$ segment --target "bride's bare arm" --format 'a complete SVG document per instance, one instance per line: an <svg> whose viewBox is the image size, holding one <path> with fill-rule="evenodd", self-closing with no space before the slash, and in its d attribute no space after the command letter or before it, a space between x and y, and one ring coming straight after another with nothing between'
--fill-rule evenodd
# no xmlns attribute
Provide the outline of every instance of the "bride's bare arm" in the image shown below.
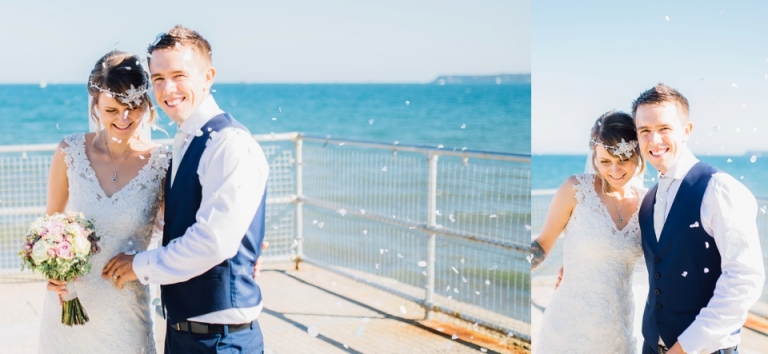
<svg viewBox="0 0 768 354"><path fill-rule="evenodd" d="M576 204L575 191L572 187L579 183L575 176L570 176L560 187L553 198L549 208L547 214L541 233L531 244L531 262L532 270L536 268L542 263L564 229Z"/></svg>
<svg viewBox="0 0 768 354"><path fill-rule="evenodd" d="M65 155L62 149L68 146L63 140L56 149L50 166L47 196L46 212L47 216L57 212L65 212L69 194L68 189L67 167L64 159Z"/></svg>

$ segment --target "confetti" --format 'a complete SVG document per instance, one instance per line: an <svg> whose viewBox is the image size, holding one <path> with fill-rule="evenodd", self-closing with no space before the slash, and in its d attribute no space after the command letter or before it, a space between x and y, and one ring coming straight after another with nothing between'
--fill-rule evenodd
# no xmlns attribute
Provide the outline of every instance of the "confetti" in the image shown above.
<svg viewBox="0 0 768 354"><path fill-rule="evenodd" d="M525 228L527 231L531 231L532 229L531 225L527 225L526 223Z"/></svg>
<svg viewBox="0 0 768 354"><path fill-rule="evenodd" d="M485 283L486 286L490 286L491 283L490 280L486 280Z"/></svg>
<svg viewBox="0 0 768 354"><path fill-rule="evenodd" d="M126 70L129 70L130 72L131 68L132 67L127 66L123 68Z"/></svg>
<svg viewBox="0 0 768 354"><path fill-rule="evenodd" d="M490 218L493 219L493 218L497 218L497 215L495 214L490 215Z"/></svg>
<svg viewBox="0 0 768 354"><path fill-rule="evenodd" d="M142 155L139 155L139 157L142 161L143 160L146 158Z"/></svg>
<svg viewBox="0 0 768 354"><path fill-rule="evenodd" d="M683 277L686 277L688 273L687 271L684 271L682 274Z"/></svg>
<svg viewBox="0 0 768 354"><path fill-rule="evenodd" d="M195 132L195 136L199 137L203 135L203 131L200 129L199 129Z"/></svg>
<svg viewBox="0 0 768 354"><path fill-rule="evenodd" d="M734 88L738 88L738 85L736 83L732 83L732 87Z"/></svg>
<svg viewBox="0 0 768 354"><path fill-rule="evenodd" d="M465 259L463 258L461 258L460 263L464 264L465 263Z"/></svg>
<svg viewBox="0 0 768 354"><path fill-rule="evenodd" d="M532 258L533 260L534 256L535 255L531 254L530 255L526 257L526 260L529 262L527 263L532 263Z"/></svg>
<svg viewBox="0 0 768 354"><path fill-rule="evenodd" d="M668 15L667 14L665 18L666 20L667 21L668 21L669 23L670 19Z"/></svg>
<svg viewBox="0 0 768 354"><path fill-rule="evenodd" d="M466 124L462 124L461 127L461 129L466 129Z"/></svg>
<svg viewBox="0 0 768 354"><path fill-rule="evenodd" d="M323 228L324 224L324 222L319 222L318 225L319 228Z"/></svg>
<svg viewBox="0 0 768 354"><path fill-rule="evenodd" d="M339 146L344 146L345 144L346 143L343 142L339 143Z"/></svg>
<svg viewBox="0 0 768 354"><path fill-rule="evenodd" d="M456 288L453 289L455 293L459 293L459 290Z"/></svg>
<svg viewBox="0 0 768 354"><path fill-rule="evenodd" d="M347 344L343 344L343 346L345 349L349 349L349 346Z"/></svg>
<svg viewBox="0 0 768 354"><path fill-rule="evenodd" d="M387 172L387 168L385 165L382 169L382 172Z"/></svg>
<svg viewBox="0 0 768 354"><path fill-rule="evenodd" d="M480 351L485 353L486 351L487 353L487 349L482 347L481 346Z"/></svg>
<svg viewBox="0 0 768 354"><path fill-rule="evenodd" d="M767 211L768 207L767 208L764 204L764 206L760 208L760 210L764 215Z"/></svg>
<svg viewBox="0 0 768 354"><path fill-rule="evenodd" d="M408 100L406 100L405 103L406 105L410 105L410 101Z"/></svg>
<svg viewBox="0 0 768 354"><path fill-rule="evenodd" d="M274 121L275 121L278 119L275 117L270 118Z"/></svg>
<svg viewBox="0 0 768 354"><path fill-rule="evenodd" d="M60 128L59 129L59 124L57 122L56 126L56 129L59 130Z"/></svg>
<svg viewBox="0 0 768 354"><path fill-rule="evenodd" d="M404 257L401 253L397 253L397 257L400 258L404 258Z"/></svg>
<svg viewBox="0 0 768 354"><path fill-rule="evenodd" d="M380 265L381 264L376 263L378 264L375 264L375 269L379 269Z"/></svg>
<svg viewBox="0 0 768 354"><path fill-rule="evenodd" d="M450 291L451 287L449 286L451 285L447 286L446 291Z"/></svg>
<svg viewBox="0 0 768 354"><path fill-rule="evenodd" d="M709 269L708 268L704 268L704 273L706 273L704 274L709 273Z"/></svg>
<svg viewBox="0 0 768 354"><path fill-rule="evenodd" d="M311 223L316 224L318 223L318 220L312 220L314 221Z"/></svg>
<svg viewBox="0 0 768 354"><path fill-rule="evenodd" d="M209 131L207 132L211 132L212 130L212 128L210 127L206 129Z"/></svg>
<svg viewBox="0 0 768 354"><path fill-rule="evenodd" d="M365 210L364 209L360 209L360 213L364 215L365 214Z"/></svg>
<svg viewBox="0 0 768 354"><path fill-rule="evenodd" d="M452 266L451 269L457 274L459 274L459 272L456 268Z"/></svg>
<svg viewBox="0 0 768 354"><path fill-rule="evenodd" d="M755 163L757 159L757 156L756 155L752 155L750 159L751 164L752 163Z"/></svg>
<svg viewBox="0 0 768 354"><path fill-rule="evenodd" d="M437 144L437 149L441 149L444 148L444 145L440 144L438 146Z"/></svg>
<svg viewBox="0 0 768 354"><path fill-rule="evenodd" d="M425 267L427 266L427 262L425 261L420 261L416 264L420 267Z"/></svg>
<svg viewBox="0 0 768 354"><path fill-rule="evenodd" d="M694 222L694 223L690 225L690 228L696 228L700 227L700 225L698 221Z"/></svg>
<svg viewBox="0 0 768 354"><path fill-rule="evenodd" d="M453 340L455 340L459 338L456 334L453 334L451 338Z"/></svg>
<svg viewBox="0 0 768 354"><path fill-rule="evenodd" d="M374 121L373 119L369 119L368 121L369 125L373 125Z"/></svg>
<svg viewBox="0 0 768 354"><path fill-rule="evenodd" d="M705 242L705 248L708 249L709 247L709 243L707 242Z"/></svg>
<svg viewBox="0 0 768 354"><path fill-rule="evenodd" d="M312 337L317 337L319 333L318 328L314 326L311 326L307 328L307 330L308 334Z"/></svg>
<svg viewBox="0 0 768 354"><path fill-rule="evenodd" d="M462 277L462 281L465 283L467 283L468 282L467 277L466 279L463 275Z"/></svg>
<svg viewBox="0 0 768 354"><path fill-rule="evenodd" d="M363 235L367 235L368 234L368 230L363 230Z"/></svg>
<svg viewBox="0 0 768 354"><path fill-rule="evenodd" d="M344 209L340 209L336 211L342 216L342 217L346 215L347 211Z"/></svg>
<svg viewBox="0 0 768 354"><path fill-rule="evenodd" d="M365 329L365 325L361 325L355 333L357 337L361 337L364 333Z"/></svg>
<svg viewBox="0 0 768 354"><path fill-rule="evenodd" d="M440 216L442 216L441 212L439 210L435 210L435 215Z"/></svg>
<svg viewBox="0 0 768 354"><path fill-rule="evenodd" d="M726 162L729 163L733 162L732 161L731 157L730 159L729 157Z"/></svg>
<svg viewBox="0 0 768 354"><path fill-rule="evenodd" d="M498 265L495 265L491 267L487 270L492 271L498 269Z"/></svg>
<svg viewBox="0 0 768 354"><path fill-rule="evenodd" d="M480 292L479 291L475 291L476 295L480 295Z"/></svg>
<svg viewBox="0 0 768 354"><path fill-rule="evenodd" d="M404 314L408 313L407 312L405 306L401 305L400 307L400 311Z"/></svg>

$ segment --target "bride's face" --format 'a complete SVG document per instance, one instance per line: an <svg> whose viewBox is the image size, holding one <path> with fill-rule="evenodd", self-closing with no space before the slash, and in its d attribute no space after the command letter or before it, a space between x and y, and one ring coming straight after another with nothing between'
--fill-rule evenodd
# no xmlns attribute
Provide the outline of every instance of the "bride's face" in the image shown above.
<svg viewBox="0 0 768 354"><path fill-rule="evenodd" d="M110 137L125 141L132 136L140 124L144 113L142 109L129 109L129 107L118 102L115 98L111 97L106 93L100 93L98 100L95 106L102 126L108 133Z"/></svg>
<svg viewBox="0 0 768 354"><path fill-rule="evenodd" d="M624 161L611 154L601 145L596 145L595 150L595 162L597 169L597 171L610 186L614 189L621 189L628 183L637 172L638 165L637 161L634 157Z"/></svg>

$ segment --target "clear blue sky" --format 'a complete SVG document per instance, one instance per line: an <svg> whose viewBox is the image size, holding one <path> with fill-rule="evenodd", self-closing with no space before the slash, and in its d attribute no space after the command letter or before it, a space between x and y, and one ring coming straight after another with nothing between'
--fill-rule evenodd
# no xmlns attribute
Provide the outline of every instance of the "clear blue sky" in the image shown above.
<svg viewBox="0 0 768 354"><path fill-rule="evenodd" d="M91 67L99 57L114 48L142 54L155 35L179 23L197 30L212 43L215 65L218 70L218 82L268 82L291 83L330 82L429 82L439 75L486 75L530 72L530 0L444 1L409 0L324 1L302 0L274 1L124 1L120 2L74 1L0 1L0 83L78 83L85 80Z"/></svg>
<svg viewBox="0 0 768 354"><path fill-rule="evenodd" d="M550 153L586 153L589 129L600 114L613 108L627 111L631 110L631 100L660 81L676 88L689 99L694 130L689 144L695 153L724 155L741 154L749 150L768 151L768 1L601 1L535 0L532 6L532 150L533 154Z"/></svg>

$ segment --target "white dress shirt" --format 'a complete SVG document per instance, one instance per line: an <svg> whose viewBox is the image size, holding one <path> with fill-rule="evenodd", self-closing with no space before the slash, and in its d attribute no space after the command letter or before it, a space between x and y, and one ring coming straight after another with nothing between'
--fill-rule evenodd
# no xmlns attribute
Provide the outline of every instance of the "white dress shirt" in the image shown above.
<svg viewBox="0 0 768 354"><path fill-rule="evenodd" d="M713 174L706 188L701 205L701 225L706 233L713 237L720 254L722 273L717 281L713 296L706 307L702 309L692 324L677 338L686 353L711 353L723 348L733 347L740 343L740 334L731 335L740 329L746 321L748 310L760 297L764 283L765 273L756 220L757 212L757 202L751 192L740 182L726 173L720 172ZM667 192L667 199L665 215L668 216L675 197L685 176L698 161L686 146L679 160L662 177L674 179ZM668 343L670 347L675 343Z"/></svg>
<svg viewBox="0 0 768 354"><path fill-rule="evenodd" d="M202 189L202 202L196 214L196 222L180 237L168 245L136 254L132 264L141 284L172 284L186 281L205 272L225 260L235 256L258 208L267 206L259 204L265 191L269 170L266 158L258 143L245 131L235 128L226 128L211 136L201 157L197 173ZM190 135L181 152L181 156L173 156L173 160L181 159L195 135L211 118L223 113L210 94L192 115L178 128ZM193 317L188 320L207 323L230 324L246 323L256 319L261 312L262 304L249 308L233 308Z"/></svg>

